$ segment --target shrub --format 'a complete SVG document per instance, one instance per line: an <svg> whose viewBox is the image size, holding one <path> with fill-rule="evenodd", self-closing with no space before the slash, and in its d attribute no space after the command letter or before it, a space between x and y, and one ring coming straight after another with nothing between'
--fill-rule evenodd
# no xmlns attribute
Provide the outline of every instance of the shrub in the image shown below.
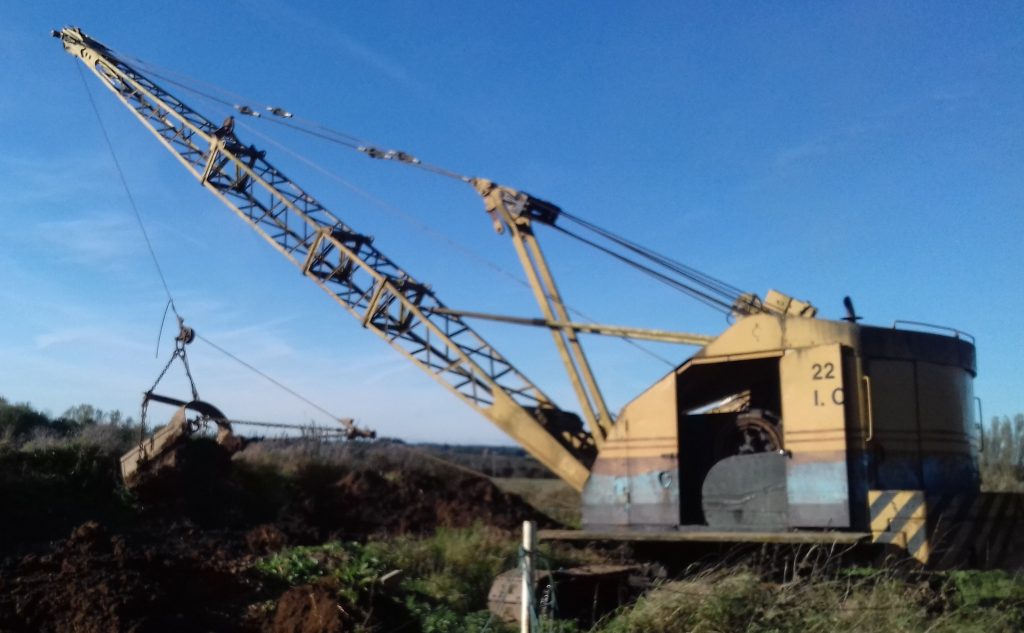
<svg viewBox="0 0 1024 633"><path fill-rule="evenodd" d="M13 547L29 540L41 541L67 535L72 527L87 520L97 520L107 523L119 521L130 513L130 502L121 486L117 457L103 452L94 446L64 445L34 450L0 449L0 505L3 509L3 519L0 523L0 548L7 546Z"/></svg>
<svg viewBox="0 0 1024 633"><path fill-rule="evenodd" d="M499 624L490 621L486 603L488 590L495 576L515 562L516 542L513 536L488 527L477 526L466 529L440 529L433 535L426 537L401 537L391 540L372 540L364 544L334 542L312 547L294 547L264 558L255 567L271 581L291 586L313 583L330 585L349 611L383 621L404 618L418 622L421 631L452 632L479 632L486 624L491 631L504 630ZM381 586L379 580L392 570L401 570L401 579L397 585Z"/></svg>
<svg viewBox="0 0 1024 633"><path fill-rule="evenodd" d="M486 608L487 596L491 583L498 574L515 565L517 543L514 536L504 531L480 525L469 528L454 529L440 528L431 536L425 538L401 537L387 541L371 541L366 547L391 568L401 569L407 580L402 584L406 589L420 594L435 604L443 604L461 613Z"/></svg>
<svg viewBox="0 0 1024 633"><path fill-rule="evenodd" d="M5 399L0 399L0 436L9 441L14 441L25 437L35 430L48 427L52 423L46 415L34 409L27 403L10 404Z"/></svg>

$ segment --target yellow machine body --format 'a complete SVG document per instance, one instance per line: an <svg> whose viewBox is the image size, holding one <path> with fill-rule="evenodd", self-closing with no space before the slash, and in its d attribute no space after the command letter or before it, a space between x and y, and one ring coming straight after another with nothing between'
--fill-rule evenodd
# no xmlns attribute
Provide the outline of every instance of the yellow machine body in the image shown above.
<svg viewBox="0 0 1024 633"><path fill-rule="evenodd" d="M952 537L966 520L1002 524L988 528L1009 543L1012 525L1020 514L1017 495L995 502L991 495L981 495L978 459L980 422L972 389L976 370L974 345L961 337L780 314L746 316L623 408L594 464L583 493L584 525L590 531L661 531L672 530L773 532L811 529L860 532L877 542L895 545L924 560L938 545L940 531Z"/></svg>

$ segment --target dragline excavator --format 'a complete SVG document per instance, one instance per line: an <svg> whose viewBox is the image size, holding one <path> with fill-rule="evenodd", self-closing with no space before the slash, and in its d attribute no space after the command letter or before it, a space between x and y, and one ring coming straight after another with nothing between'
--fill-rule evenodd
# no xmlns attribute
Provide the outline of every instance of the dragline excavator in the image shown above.
<svg viewBox="0 0 1024 633"><path fill-rule="evenodd" d="M901 327L862 326L848 299L845 320L823 320L812 305L771 290L762 300L597 228L550 203L487 180L466 178L482 198L497 231L509 235L542 312L538 319L491 318L532 323L549 329L579 402L581 416L561 408L466 323L469 318L492 316L449 309L433 292L266 160L265 152L239 139L231 118L220 125L205 118L124 59L75 27L53 32L201 184L361 323L522 445L532 455L582 494L584 534L694 541L874 543L899 548L924 563L952 564L968 556L996 558L1013 543L1022 497L979 492L980 417L972 390L976 369L974 340L962 332L903 322ZM560 230L571 222L617 241L622 251L649 257L639 268L656 274L699 299L726 308L735 321L716 337L573 322L534 234L539 226ZM614 414L609 411L579 339L584 332L697 345L699 350ZM373 157L415 161L405 154L360 148ZM985 539L972 536L983 525Z"/></svg>

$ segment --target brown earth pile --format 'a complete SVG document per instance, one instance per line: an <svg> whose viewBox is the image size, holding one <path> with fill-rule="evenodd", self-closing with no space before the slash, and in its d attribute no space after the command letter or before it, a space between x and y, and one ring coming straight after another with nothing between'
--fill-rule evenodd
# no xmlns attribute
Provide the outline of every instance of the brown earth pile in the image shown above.
<svg viewBox="0 0 1024 633"><path fill-rule="evenodd" d="M223 458L204 445L180 459L182 471L139 491L127 515L109 514L76 526L66 540L34 544L30 537L4 546L10 555L0 563L0 632L79 633L153 633L189 631L326 633L345 629L344 610L325 588L286 589L269 585L252 566L259 556L291 544L312 544L335 538L361 539L374 534L428 533L440 526L461 527L477 521L503 528L515 528L523 519L540 517L525 502L496 488L489 480L457 473L419 472L410 469L350 470L338 465L306 465L291 477L248 471L243 463L225 472ZM32 526L23 526L19 534L33 534Z"/></svg>
<svg viewBox="0 0 1024 633"><path fill-rule="evenodd" d="M229 536L196 532L193 528L169 528L161 534L112 534L93 521L77 527L69 539L54 545L46 553L28 555L6 566L0 579L0 630L48 633L108 633L121 632L150 633L180 631L257 631L257 623L247 616L246 607L260 596L260 584L248 571L250 559Z"/></svg>
<svg viewBox="0 0 1024 633"><path fill-rule="evenodd" d="M279 525L286 534L301 541L320 541L330 538L357 538L370 534L427 533L439 526L464 527L479 522L507 529L515 529L526 519L545 519L519 498L503 492L487 479L457 475L449 478L426 473L358 471L343 473L332 467L314 468L298 473L298 491L279 514Z"/></svg>
<svg viewBox="0 0 1024 633"><path fill-rule="evenodd" d="M339 633L346 630L346 624L349 618L347 612L337 602L333 592L325 586L303 585L288 590L278 599L273 618L269 628L269 633Z"/></svg>

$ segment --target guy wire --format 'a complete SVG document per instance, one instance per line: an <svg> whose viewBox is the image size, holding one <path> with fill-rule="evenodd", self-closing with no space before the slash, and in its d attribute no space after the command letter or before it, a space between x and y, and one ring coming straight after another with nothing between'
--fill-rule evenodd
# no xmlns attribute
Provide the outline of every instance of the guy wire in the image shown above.
<svg viewBox="0 0 1024 633"><path fill-rule="evenodd" d="M168 307L177 319L182 320L172 294L139 210L115 151L114 147L82 69L82 65L76 64L79 75L92 108L100 127L104 139L123 188L141 232L155 268L169 302L165 308L157 341L157 356L159 353L159 344ZM333 419L340 418L246 362L228 352L203 336L196 334L197 337L224 354L263 377L272 383Z"/></svg>
<svg viewBox="0 0 1024 633"><path fill-rule="evenodd" d="M126 178L116 154L115 150L85 76L81 64L76 64L79 75L99 125L125 193L138 224L148 250L161 282L167 296L170 307L176 317L181 318L178 312L170 289L152 244L135 200L128 185Z"/></svg>

